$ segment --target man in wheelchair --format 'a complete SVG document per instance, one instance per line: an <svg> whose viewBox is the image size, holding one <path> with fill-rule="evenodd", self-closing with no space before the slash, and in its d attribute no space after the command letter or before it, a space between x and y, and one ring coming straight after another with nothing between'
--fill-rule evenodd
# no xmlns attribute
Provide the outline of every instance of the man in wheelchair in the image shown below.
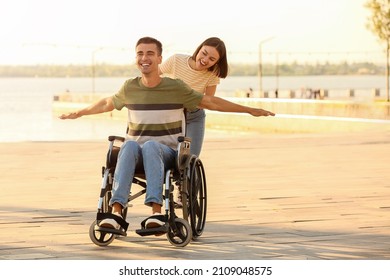
<svg viewBox="0 0 390 280"><path fill-rule="evenodd" d="M180 80L160 77L158 67L162 60L162 44L156 39L149 37L143 37L136 43L136 62L142 76L127 80L116 95L104 98L85 108L75 112L61 115L59 119L75 119L85 115L97 114L111 111L115 109L120 110L125 106L128 110L128 129L127 138L120 150L114 176L113 193L110 203L114 216L101 221L99 226L108 228L121 229L121 219L123 210L127 205L132 180L137 170L144 168L147 184L145 200L145 205L150 206L152 210L152 216L145 220L144 228L152 228L159 227L164 224L164 216L160 214L163 202L162 187L164 183L164 171L174 166L178 141L178 137L184 135L185 129L184 109L192 110L199 108L227 112L249 113L254 116L274 116L274 113L259 108L255 108L239 105L217 97L204 95L193 90Z"/></svg>

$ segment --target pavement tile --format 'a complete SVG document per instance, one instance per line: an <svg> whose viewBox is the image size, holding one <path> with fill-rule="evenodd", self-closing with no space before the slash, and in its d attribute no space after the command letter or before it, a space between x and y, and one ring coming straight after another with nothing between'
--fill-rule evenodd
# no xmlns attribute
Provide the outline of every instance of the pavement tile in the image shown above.
<svg viewBox="0 0 390 280"><path fill-rule="evenodd" d="M366 260L390 259L390 175L388 168L390 153L390 132L376 132L369 133L257 134L207 133L201 158L205 166L208 189L208 207L206 228L202 236L184 248L174 248L164 236L156 237L140 237L135 232L141 221L151 213L143 204L143 198L133 201L128 218L130 225L128 236L116 239L108 247L98 247L91 242L88 235L89 227L95 218L101 178L101 168L104 164L108 143L103 141L57 142L40 142L0 143L0 168L6 176L2 176L2 194L0 198L0 260L43 260L48 259L71 260L138 259L142 260L203 259L226 259L321 260L325 259Z"/></svg>

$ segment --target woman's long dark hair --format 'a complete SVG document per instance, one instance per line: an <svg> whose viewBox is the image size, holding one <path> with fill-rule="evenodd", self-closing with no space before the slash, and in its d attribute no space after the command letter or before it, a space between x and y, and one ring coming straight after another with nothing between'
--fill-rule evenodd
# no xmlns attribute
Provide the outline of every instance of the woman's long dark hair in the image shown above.
<svg viewBox="0 0 390 280"><path fill-rule="evenodd" d="M216 37L210 37L200 44L193 54L191 58L195 61L197 55L203 46L208 46L216 48L218 52L220 57L216 64L209 68L208 67L208 71L210 71L215 72L218 77L221 78L226 78L228 71L227 54L225 45L223 41Z"/></svg>

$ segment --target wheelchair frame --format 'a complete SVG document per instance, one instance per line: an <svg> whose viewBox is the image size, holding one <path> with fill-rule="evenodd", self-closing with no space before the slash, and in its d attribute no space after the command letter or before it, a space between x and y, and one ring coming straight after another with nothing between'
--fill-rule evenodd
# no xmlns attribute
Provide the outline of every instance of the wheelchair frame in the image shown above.
<svg viewBox="0 0 390 280"><path fill-rule="evenodd" d="M189 244L191 240L195 240L202 235L205 226L207 209L207 194L206 181L204 169L202 162L197 156L190 154L190 147L191 139L187 137L179 137L175 168L166 170L163 196L165 208L165 223L162 227L149 229L143 228L136 230L136 233L142 236L166 234L167 238L172 245L179 247L183 247ZM127 236L126 232L128 227L126 220L128 207L125 207L122 214L123 220L112 214L109 204L111 197L113 178L116 166L117 159L121 144L125 141L125 138L117 136L109 136L109 149L107 153L106 166L102 166L102 181L97 214L96 219L91 225L89 231L89 236L93 243L99 246L108 246L118 235ZM139 185L143 189L132 195L131 192L128 199L128 204L135 199L145 194L147 185L144 173L138 173L137 170L132 183ZM178 184L182 198L182 218L177 217L173 197L174 184ZM121 226L124 230L119 230L104 228L98 226L101 220L108 217L115 219Z"/></svg>

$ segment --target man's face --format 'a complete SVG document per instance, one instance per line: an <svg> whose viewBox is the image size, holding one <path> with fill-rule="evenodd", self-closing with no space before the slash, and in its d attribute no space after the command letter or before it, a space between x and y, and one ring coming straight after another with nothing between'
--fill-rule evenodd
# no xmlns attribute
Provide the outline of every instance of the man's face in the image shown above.
<svg viewBox="0 0 390 280"><path fill-rule="evenodd" d="M139 70L140 70L142 74L146 74L151 73L155 71L158 73L158 65L161 64L162 60L162 56L158 54L157 46L154 44L139 44L136 48L136 62Z"/></svg>

